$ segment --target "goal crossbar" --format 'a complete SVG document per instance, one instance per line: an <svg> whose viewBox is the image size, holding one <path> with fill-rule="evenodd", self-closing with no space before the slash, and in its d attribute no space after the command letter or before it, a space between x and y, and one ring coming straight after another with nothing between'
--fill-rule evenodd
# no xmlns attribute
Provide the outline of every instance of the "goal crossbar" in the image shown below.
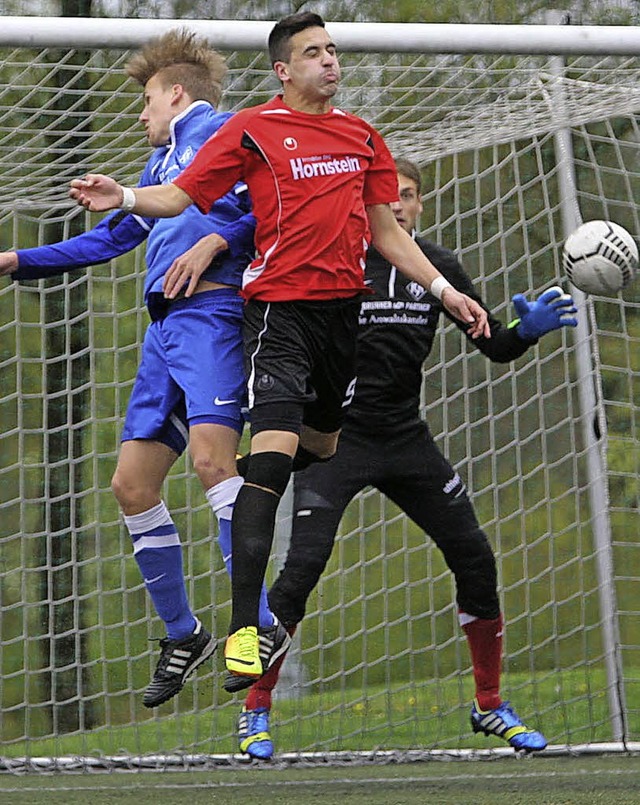
<svg viewBox="0 0 640 805"><path fill-rule="evenodd" d="M475 53L589 55L640 55L640 31L637 27L619 26L583 26L551 25L371 23L330 22L329 28L340 48L345 51L408 53ZM250 50L264 48L274 21L92 18L74 18L74 47L79 48L105 48L126 49L139 47L151 37L158 36L175 27L185 26L208 39L212 45L221 49ZM4 16L0 28L0 46L37 47L67 47L69 42L69 19L59 17L34 17Z"/></svg>

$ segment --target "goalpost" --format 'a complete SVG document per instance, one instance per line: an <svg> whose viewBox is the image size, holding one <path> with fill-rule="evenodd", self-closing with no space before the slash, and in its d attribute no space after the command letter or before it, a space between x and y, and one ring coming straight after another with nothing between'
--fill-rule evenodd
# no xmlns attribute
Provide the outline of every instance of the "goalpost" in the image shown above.
<svg viewBox="0 0 640 805"><path fill-rule="evenodd" d="M143 248L109 263L38 283L0 284L0 769L190 766L232 762L240 701L221 690L222 660L201 668L177 698L152 712L142 707L142 694L155 665L160 626L149 605L109 484L147 317L142 304ZM616 298L586 297L578 292L580 328L550 335L513 365L492 365L466 344L454 326L444 327L425 371L423 412L442 448L467 482L479 517L496 551L506 625L503 695L555 745L577 750L638 748L640 693L640 281ZM344 75L337 105L361 115L381 131L394 153L419 162L424 178L422 232L456 251L490 308L506 322L514 317L510 300L516 291L535 295L558 282L568 288L558 256L565 236L581 219L610 218L640 237L640 192L640 34L635 27L326 24L342 52ZM457 623L452 579L437 549L388 500L369 488L348 508L329 567L313 596L274 707L272 732L279 756L293 760L482 755L513 750L471 732L468 717L473 688L466 643ZM91 169L134 185L149 151L138 120L141 90L123 72L131 49L175 26L187 26L224 51L230 68L223 106L233 110L267 100L278 88L263 50L271 22L14 18L6 17L0 30L0 249L22 248L76 235L100 220L68 202L67 182ZM229 623L229 585L215 541L214 521L187 460L181 459L166 485L166 499L182 535L189 592L201 619L221 638ZM289 520L283 506L270 579L284 556Z"/></svg>

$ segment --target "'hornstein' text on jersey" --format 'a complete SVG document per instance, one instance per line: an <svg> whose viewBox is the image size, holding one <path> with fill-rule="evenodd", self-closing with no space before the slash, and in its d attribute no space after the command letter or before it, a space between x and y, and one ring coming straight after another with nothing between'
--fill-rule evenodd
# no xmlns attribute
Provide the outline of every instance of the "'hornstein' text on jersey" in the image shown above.
<svg viewBox="0 0 640 805"><path fill-rule="evenodd" d="M305 178L312 178L320 175L324 176L345 173L359 173L361 170L360 162L357 158L349 157L342 159L334 159L318 160L305 162L302 158L298 157L297 159L291 159L290 163L293 180L297 180Z"/></svg>
<svg viewBox="0 0 640 805"><path fill-rule="evenodd" d="M200 150L191 164L175 181L205 214L218 196L240 179L248 184L257 226L255 235L257 255L244 274L243 295L269 301L347 297L363 290L365 257L370 237L366 212L366 205L388 203L397 199L397 176L393 160L381 136L362 119L334 108L321 115L302 113L287 107L278 96L268 103L238 112Z"/></svg>

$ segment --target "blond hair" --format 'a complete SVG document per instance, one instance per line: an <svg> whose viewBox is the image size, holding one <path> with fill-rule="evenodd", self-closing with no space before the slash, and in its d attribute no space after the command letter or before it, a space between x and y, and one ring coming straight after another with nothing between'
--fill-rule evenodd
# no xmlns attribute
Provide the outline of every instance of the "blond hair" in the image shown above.
<svg viewBox="0 0 640 805"><path fill-rule="evenodd" d="M127 74L143 86L154 76L158 75L164 87L180 84L192 100L205 100L216 106L220 100L222 93L222 83L227 71L224 59L218 52L209 47L207 40L184 28L172 30L160 37L150 40L127 64Z"/></svg>

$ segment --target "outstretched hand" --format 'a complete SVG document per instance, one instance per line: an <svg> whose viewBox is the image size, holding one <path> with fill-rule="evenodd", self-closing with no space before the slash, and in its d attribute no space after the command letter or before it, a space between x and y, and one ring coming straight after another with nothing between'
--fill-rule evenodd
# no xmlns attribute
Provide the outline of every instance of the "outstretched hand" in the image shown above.
<svg viewBox="0 0 640 805"><path fill-rule="evenodd" d="M531 303L527 302L523 294L515 294L512 299L513 304L520 321L516 328L518 335L525 340L534 341L547 333L565 326L577 327L576 309L574 299L559 286L553 286L542 293L538 299Z"/></svg>
<svg viewBox="0 0 640 805"><path fill-rule="evenodd" d="M80 205L93 212L100 212L118 208L123 202L123 189L113 178L99 174L88 174L83 178L70 181L69 196Z"/></svg>
<svg viewBox="0 0 640 805"><path fill-rule="evenodd" d="M18 258L15 251L0 252L0 276L2 276L10 274L18 269Z"/></svg>
<svg viewBox="0 0 640 805"><path fill-rule="evenodd" d="M474 339L483 336L490 339L491 335L487 313L481 305L471 298L457 290L452 286L448 286L443 289L441 300L444 307L456 318L462 322L468 324L467 334Z"/></svg>

